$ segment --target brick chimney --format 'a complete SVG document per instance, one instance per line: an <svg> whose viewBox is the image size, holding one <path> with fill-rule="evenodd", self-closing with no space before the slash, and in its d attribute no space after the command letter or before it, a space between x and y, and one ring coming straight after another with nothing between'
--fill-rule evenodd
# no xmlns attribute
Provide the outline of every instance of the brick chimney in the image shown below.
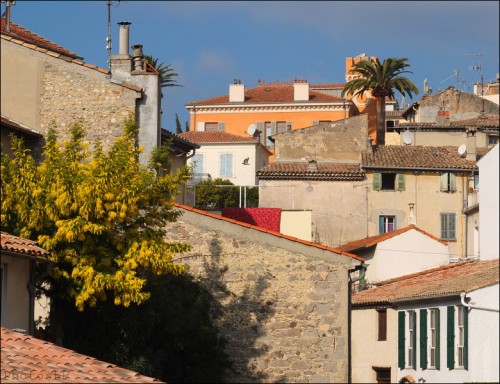
<svg viewBox="0 0 500 384"><path fill-rule="evenodd" d="M127 21L121 21L117 23L120 27L119 34L119 53L116 55L111 55L110 60L110 67L112 75L116 74L118 72L123 72L127 74L130 74L132 70L132 59L129 53L129 27L131 23Z"/></svg>
<svg viewBox="0 0 500 384"><path fill-rule="evenodd" d="M294 87L294 101L308 101L309 99L309 85L307 81L308 80L295 80L293 85Z"/></svg>
<svg viewBox="0 0 500 384"><path fill-rule="evenodd" d="M245 87L243 83L242 85L240 80L235 79L233 83L234 84L230 84L229 91L229 102L244 102L245 100Z"/></svg>

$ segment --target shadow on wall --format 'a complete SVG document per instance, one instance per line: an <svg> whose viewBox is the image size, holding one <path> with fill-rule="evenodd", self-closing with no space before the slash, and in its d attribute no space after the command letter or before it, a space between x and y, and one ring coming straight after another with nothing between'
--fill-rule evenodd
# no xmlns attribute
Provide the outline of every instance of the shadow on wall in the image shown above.
<svg viewBox="0 0 500 384"><path fill-rule="evenodd" d="M274 276L259 276L250 271L243 271L247 273L245 281L254 281L253 287L246 287L237 294L229 290L225 281L233 281L239 277L228 273L228 265L224 265L221 258L222 248L218 239L213 237L210 244L211 259L204 262L205 277L203 282L211 293L218 303L217 313L214 313L219 330L227 343L225 351L232 361L224 376L224 381L233 383L240 382L266 382L267 376L264 370L257 367L256 359L268 352L268 345L258 343L258 338L265 334L261 326L275 313L272 300L264 301L263 294L270 285L268 281Z"/></svg>

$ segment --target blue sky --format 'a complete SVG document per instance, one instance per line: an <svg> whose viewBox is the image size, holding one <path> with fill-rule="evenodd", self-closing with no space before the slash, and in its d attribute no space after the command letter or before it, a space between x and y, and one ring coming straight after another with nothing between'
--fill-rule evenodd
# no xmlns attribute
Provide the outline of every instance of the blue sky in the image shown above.
<svg viewBox="0 0 500 384"><path fill-rule="evenodd" d="M287 81L297 78L307 79L311 83L345 83L345 58L362 54L378 57L382 60L389 57L407 57L413 73L407 75L422 92L413 100L418 100L422 95L424 78L435 91L452 86L469 91L474 83L481 81L480 72L468 69L481 61L484 80L493 80L499 72L499 1L215 1L112 1L111 18L112 53L118 53L118 21L130 20L130 44L143 44L143 51L172 66L179 75L176 81L184 86L164 89L162 127L174 131L176 113L183 127L189 117L184 105L190 102L228 93L229 84L238 78L248 88L257 86L258 78L267 81ZM18 0L11 10L12 21L83 56L86 62L107 68L106 38L108 31L108 1L30 1ZM6 8L2 2L2 14Z"/></svg>

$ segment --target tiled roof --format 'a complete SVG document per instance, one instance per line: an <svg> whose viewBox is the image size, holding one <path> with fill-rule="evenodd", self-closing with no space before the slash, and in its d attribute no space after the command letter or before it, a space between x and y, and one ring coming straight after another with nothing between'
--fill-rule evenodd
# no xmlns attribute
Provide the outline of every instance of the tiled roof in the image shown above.
<svg viewBox="0 0 500 384"><path fill-rule="evenodd" d="M379 146L373 151L367 151L362 153L362 168L390 168L399 169L403 168L410 169L430 169L477 170L476 161L470 161L463 158L458 154L458 147L449 147L411 146ZM476 148L477 155L480 157L487 153L490 148Z"/></svg>
<svg viewBox="0 0 500 384"><path fill-rule="evenodd" d="M1 232L1 243L0 250L3 252L9 252L17 254L22 256L37 257L41 257L46 256L50 253L42 248L38 246L36 242L31 240L12 235L5 232Z"/></svg>
<svg viewBox="0 0 500 384"><path fill-rule="evenodd" d="M237 143L248 142L259 143L258 139L254 138L250 136L245 137L221 131L188 131L190 132L181 133L177 136L195 143Z"/></svg>
<svg viewBox="0 0 500 384"><path fill-rule="evenodd" d="M454 295L458 295L462 292L469 292L492 285L499 282L499 258L494 260L466 262L464 263L455 263L400 277L384 281L378 284L377 288L373 288L353 294L352 300L353 304L358 306L367 305L386 304L401 301L408 301Z"/></svg>
<svg viewBox="0 0 500 384"><path fill-rule="evenodd" d="M37 383L161 383L161 381L96 359L58 346L52 343L5 328L1 326L1 351L2 373L2 383L24 383L28 382Z"/></svg>
<svg viewBox="0 0 500 384"><path fill-rule="evenodd" d="M262 180L327 180L348 181L364 180L365 176L359 164L316 163L317 170L310 169L309 164L301 162L275 162L261 169L257 173L257 177Z"/></svg>
<svg viewBox="0 0 500 384"><path fill-rule="evenodd" d="M293 84L271 84L269 85L261 85L254 88L245 89L245 104L264 103L294 103L294 91ZM343 102L341 98L318 91L310 90L309 93L309 102ZM196 105L229 104L229 94L189 103L186 105Z"/></svg>
<svg viewBox="0 0 500 384"><path fill-rule="evenodd" d="M349 252L363 248L367 248L378 244L379 243L406 232L413 229L418 231L423 234L441 243L446 245L447 243L428 233L418 228L414 225L410 225L403 228L389 232L349 242L338 247L340 249L344 251Z"/></svg>
<svg viewBox="0 0 500 384"><path fill-rule="evenodd" d="M2 115L1 118L0 122L2 126L6 126L8 127L32 136L42 137L44 136L40 133L20 123L16 122L9 118Z"/></svg>
<svg viewBox="0 0 500 384"><path fill-rule="evenodd" d="M336 248L332 248L321 244L315 243L290 236L271 230L267 229L247 223L228 218L195 208L174 202L173 201L173 205L179 208L209 217L238 225L258 231L267 233L288 240L304 244L309 246L343 255L356 260L360 261L364 261L364 259L353 254L346 252L340 250Z"/></svg>
<svg viewBox="0 0 500 384"><path fill-rule="evenodd" d="M6 20L2 17L1 22L1 38L8 41L45 54L91 69L93 69L105 74L110 72L106 69L101 68L95 65L83 62L83 58L73 52L38 35L14 23L9 23L10 29L9 33L5 29Z"/></svg>
<svg viewBox="0 0 500 384"><path fill-rule="evenodd" d="M474 127L479 128L500 128L500 120L499 115L491 114L486 114L472 119L462 120L443 122L406 122L400 123L398 127L394 128L437 128L442 129Z"/></svg>

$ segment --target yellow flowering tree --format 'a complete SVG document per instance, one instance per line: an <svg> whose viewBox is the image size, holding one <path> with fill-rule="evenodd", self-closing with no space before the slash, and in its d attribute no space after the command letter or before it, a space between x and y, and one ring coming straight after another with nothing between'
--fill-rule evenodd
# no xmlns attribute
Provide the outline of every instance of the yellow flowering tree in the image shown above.
<svg viewBox="0 0 500 384"><path fill-rule="evenodd" d="M138 127L132 120L125 123L124 134L105 152L99 142L92 147L84 140L85 132L82 123L78 122L70 128L70 138L61 144L52 126L49 130L42 161L37 163L21 140L12 136L13 158L8 157L2 150L1 163L1 230L34 240L50 252L53 263L51 271L52 293L72 298L80 311L110 297L115 304L127 307L132 303L140 304L149 298L149 293L144 290L147 272L151 271L158 275L183 273L184 267L173 262L173 255L189 249L189 244L165 242L164 237L166 224L176 220L179 214L171 203L180 186L190 176L187 167L174 175L163 171L165 150L155 152L149 167L142 166L138 159L141 149L136 146Z"/></svg>

